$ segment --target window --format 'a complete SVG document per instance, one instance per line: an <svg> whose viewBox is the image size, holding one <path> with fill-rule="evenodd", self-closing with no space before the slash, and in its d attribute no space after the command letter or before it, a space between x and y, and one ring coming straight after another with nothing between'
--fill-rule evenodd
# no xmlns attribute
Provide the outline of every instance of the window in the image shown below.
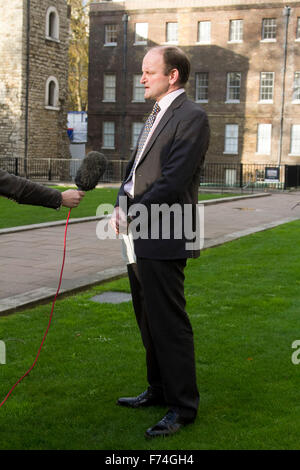
<svg viewBox="0 0 300 470"><path fill-rule="evenodd" d="M260 100L261 102L265 102L272 103L273 101L274 78L274 72L261 72L260 77Z"/></svg>
<svg viewBox="0 0 300 470"><path fill-rule="evenodd" d="M59 108L59 87L58 82L56 78L51 76L47 79L46 83L45 92L45 107L48 109L53 109L58 110Z"/></svg>
<svg viewBox="0 0 300 470"><path fill-rule="evenodd" d="M294 74L294 78L293 95L293 102L297 102L300 103L300 72L295 72Z"/></svg>
<svg viewBox="0 0 300 470"><path fill-rule="evenodd" d="M110 25L105 25L105 45L108 46L112 46L117 45L117 25L115 24L108 24Z"/></svg>
<svg viewBox="0 0 300 470"><path fill-rule="evenodd" d="M104 84L103 97L103 101L111 102L115 102L116 100L116 75L114 74L104 74Z"/></svg>
<svg viewBox="0 0 300 470"><path fill-rule="evenodd" d="M226 102L236 103L240 102L240 93L241 77L241 73L237 72L229 72L231 73L227 73L227 87Z"/></svg>
<svg viewBox="0 0 300 470"><path fill-rule="evenodd" d="M198 43L206 44L210 44L211 40L211 22L209 21L202 21L198 22Z"/></svg>
<svg viewBox="0 0 300 470"><path fill-rule="evenodd" d="M179 42L178 41L178 23L176 22L170 22L166 23L166 42L175 43Z"/></svg>
<svg viewBox="0 0 300 470"><path fill-rule="evenodd" d="M229 41L232 42L241 42L243 39L243 20L231 20L230 22Z"/></svg>
<svg viewBox="0 0 300 470"><path fill-rule="evenodd" d="M269 155L271 152L271 142L272 124L260 124L258 125L257 138L257 153L260 154L264 154Z"/></svg>
<svg viewBox="0 0 300 470"><path fill-rule="evenodd" d="M140 82L142 75L140 74L134 74L133 77L133 101L138 102L143 102L145 101L144 96L145 91L144 86Z"/></svg>
<svg viewBox="0 0 300 470"><path fill-rule="evenodd" d="M299 40L300 42L300 17L297 18L296 34L296 40Z"/></svg>
<svg viewBox="0 0 300 470"><path fill-rule="evenodd" d="M138 138L139 138L141 131L143 128L144 124L139 122L133 122L132 125L132 148L134 148L136 146Z"/></svg>
<svg viewBox="0 0 300 470"><path fill-rule="evenodd" d="M135 44L147 44L148 34L148 23L136 23L135 26Z"/></svg>
<svg viewBox="0 0 300 470"><path fill-rule="evenodd" d="M59 16L57 11L55 7L52 6L48 8L46 15L46 28L45 35L47 39L55 41L59 41Z"/></svg>
<svg viewBox="0 0 300 470"><path fill-rule="evenodd" d="M195 100L198 102L207 102L208 100L208 80L209 74L206 72L198 72L200 73L196 73L196 93Z"/></svg>
<svg viewBox="0 0 300 470"><path fill-rule="evenodd" d="M276 40L276 19L272 18L273 19L267 18L269 19L263 19L262 28L262 40L269 41L267 40L272 41Z"/></svg>
<svg viewBox="0 0 300 470"><path fill-rule="evenodd" d="M115 147L115 123L113 122L103 122L103 141L102 148L110 149L114 149Z"/></svg>
<svg viewBox="0 0 300 470"><path fill-rule="evenodd" d="M238 125L236 124L227 124L225 127L225 144L224 153L227 154L238 154Z"/></svg>
<svg viewBox="0 0 300 470"><path fill-rule="evenodd" d="M291 128L291 154L294 155L300 155L300 125L298 124L296 125L292 125Z"/></svg>

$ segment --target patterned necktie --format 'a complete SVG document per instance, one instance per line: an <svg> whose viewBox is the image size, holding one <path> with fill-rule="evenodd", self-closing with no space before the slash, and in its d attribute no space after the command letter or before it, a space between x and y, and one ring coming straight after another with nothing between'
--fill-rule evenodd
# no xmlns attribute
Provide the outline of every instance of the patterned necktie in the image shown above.
<svg viewBox="0 0 300 470"><path fill-rule="evenodd" d="M157 115L159 113L160 109L160 108L157 102L156 102L153 108L151 113L148 118L146 122L138 143L137 151L134 163L128 176L126 180L126 182L130 180L131 179L133 175L140 158L143 148Z"/></svg>

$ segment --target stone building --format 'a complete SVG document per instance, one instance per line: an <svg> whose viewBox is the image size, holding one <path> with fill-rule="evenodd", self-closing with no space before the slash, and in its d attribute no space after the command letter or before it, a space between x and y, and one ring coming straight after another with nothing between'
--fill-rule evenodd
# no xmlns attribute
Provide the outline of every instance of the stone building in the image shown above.
<svg viewBox="0 0 300 470"><path fill-rule="evenodd" d="M66 0L12 0L0 3L0 165L2 157L19 157L28 163L35 158L69 158L69 153L67 131L67 111L66 107L68 59L69 11Z"/></svg>
<svg viewBox="0 0 300 470"><path fill-rule="evenodd" d="M135 143L145 117L153 105L143 100L143 87L140 83L142 57L150 46L166 44L176 44L186 51L191 61L191 74L187 90L188 96L207 111L212 129L212 135L207 161L211 162L271 164L300 163L300 1L291 0L287 8L285 0L178 0L126 0L121 2L105 1L94 2L90 9L90 51L88 123L89 147L95 149L102 149L111 159L128 158Z"/></svg>

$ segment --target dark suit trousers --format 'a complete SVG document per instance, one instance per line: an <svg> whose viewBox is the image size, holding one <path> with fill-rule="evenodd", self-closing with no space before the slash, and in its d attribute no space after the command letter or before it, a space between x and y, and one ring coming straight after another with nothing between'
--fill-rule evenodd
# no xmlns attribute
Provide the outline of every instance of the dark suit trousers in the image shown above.
<svg viewBox="0 0 300 470"><path fill-rule="evenodd" d="M128 272L136 317L141 333L142 339L146 352L147 376L150 387L155 390L163 393L167 405L175 409L185 418L192 419L196 416L199 400L199 396L196 381L193 334L191 325L185 309L184 284L184 268L186 264L186 259L172 260L162 260L137 258L137 264L128 265Z"/></svg>

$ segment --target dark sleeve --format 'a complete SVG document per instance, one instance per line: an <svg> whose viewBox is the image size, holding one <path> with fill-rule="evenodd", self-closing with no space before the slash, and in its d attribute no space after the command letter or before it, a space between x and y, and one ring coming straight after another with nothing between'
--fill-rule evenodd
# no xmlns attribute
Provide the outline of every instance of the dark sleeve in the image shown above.
<svg viewBox="0 0 300 470"><path fill-rule="evenodd" d="M8 173L6 171L0 170L0 195L14 200L20 204L25 204L42 206L56 209L60 207L62 200L62 196L59 191L31 181Z"/></svg>

